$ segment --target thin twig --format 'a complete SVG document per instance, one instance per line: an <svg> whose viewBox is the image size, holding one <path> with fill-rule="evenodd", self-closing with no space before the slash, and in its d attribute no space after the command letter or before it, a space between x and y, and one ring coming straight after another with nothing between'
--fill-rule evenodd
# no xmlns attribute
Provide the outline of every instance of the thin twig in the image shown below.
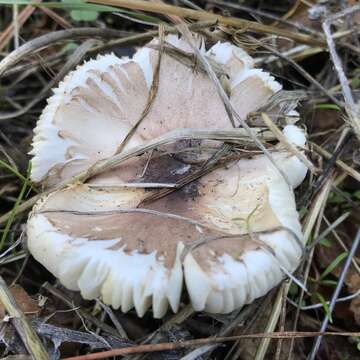
<svg viewBox="0 0 360 360"><path fill-rule="evenodd" d="M52 285L46 282L42 286L44 289L54 296L59 299L70 309L76 309L76 313L81 317L85 319L89 322L98 327L104 331L114 336L119 336L118 332L112 327L107 324L102 322L95 317L80 308L77 308L76 304L74 304L72 300L62 293Z"/></svg>
<svg viewBox="0 0 360 360"><path fill-rule="evenodd" d="M12 22L5 30L1 32L0 37L0 50L2 50L10 40L14 33L14 23ZM17 23L19 27L23 25L26 21L32 14L35 10L35 7L31 6L32 5L27 5L20 13L17 18ZM36 0L33 1L37 3L42 1Z"/></svg>
<svg viewBox="0 0 360 360"><path fill-rule="evenodd" d="M160 68L163 51L164 39L164 26L160 24L159 29L159 39L160 47L158 51L158 55L156 65L154 70L154 74L153 79L146 104L139 118L132 127L129 131L120 145L115 153L121 153L124 148L130 140L135 133L137 129L141 123L145 118L149 112L155 100L158 89L159 84Z"/></svg>
<svg viewBox="0 0 360 360"><path fill-rule="evenodd" d="M162 212L150 209L140 208L130 208L126 209L122 209L98 211L80 211L61 209L55 209L41 210L37 213L41 214L58 213L65 214L69 214L77 216L105 216L121 214L135 213L150 214L148 215L163 217L183 221L187 222L192 225L197 226L204 228L212 228L208 225L200 222L186 217L174 214Z"/></svg>
<svg viewBox="0 0 360 360"><path fill-rule="evenodd" d="M341 108L345 106L340 102L311 75L306 71L297 63L292 59L286 56L282 53L273 47L264 43L264 42L260 41L252 36L248 36L250 40L274 54L281 59L287 62L294 68L306 79L310 82L323 93L332 101Z"/></svg>
<svg viewBox="0 0 360 360"><path fill-rule="evenodd" d="M330 28L331 24L336 20L342 17L347 16L356 12L360 10L360 5L356 5L328 18L324 21L322 26L323 28L331 57L340 82L342 91L346 105L346 110L348 114L350 122L358 139L360 140L360 112L354 101L347 77L346 76L339 56L336 51L335 47L335 43L332 36Z"/></svg>
<svg viewBox="0 0 360 360"><path fill-rule="evenodd" d="M329 316L333 311L336 304L336 300L337 300L340 294L344 281L350 267L352 258L353 258L360 242L360 230L358 230L357 234L353 243L349 254L344 265L339 278L337 282L337 285L335 289L330 302L328 311L325 316L321 326L320 333L324 333L327 327L329 320ZM323 335L317 336L317 338L310 354L309 360L315 360L316 355L320 347Z"/></svg>
<svg viewBox="0 0 360 360"><path fill-rule="evenodd" d="M288 297L287 301L294 306L302 311L305 311L312 310L320 308L324 308L324 304L323 303L319 303L311 305L305 306L301 306L289 298ZM336 301L336 303L349 301L359 296L360 296L360 289L354 293L350 295L342 297L339 297ZM329 305L330 303L330 301L326 301L325 303Z"/></svg>
<svg viewBox="0 0 360 360"><path fill-rule="evenodd" d="M351 167L341 160L337 159L334 163L343 171L354 179L360 182L360 173L353 168ZM311 143L312 148L318 153L325 158L330 160L333 156L334 155L330 153L315 143Z"/></svg>
<svg viewBox="0 0 360 360"><path fill-rule="evenodd" d="M320 336L335 336L350 337L360 336L360 332L275 332L271 333L265 333L247 334L235 336L221 337L213 337L179 342L142 345L117 349L85 355L64 358L64 360L90 360L108 358L115 356L138 353L156 352L197 346L201 345L219 343L235 341L241 339L250 339L269 338L278 339L301 338L308 338Z"/></svg>
<svg viewBox="0 0 360 360"><path fill-rule="evenodd" d="M61 26L65 29L70 29L74 27L66 20L51 9L46 7L40 6L40 10L50 17L52 19Z"/></svg>
<svg viewBox="0 0 360 360"><path fill-rule="evenodd" d="M40 93L35 96L28 104L17 111L9 113L0 113L0 121L10 119L21 116L27 112L47 95L50 90L51 89L56 86L57 83L63 79L65 75L77 65L83 58L86 54L98 41L93 39L88 39L78 47L76 49L72 55L69 58L65 64L52 80L46 84L46 86L42 89Z"/></svg>
<svg viewBox="0 0 360 360"><path fill-rule="evenodd" d="M295 28L306 33L314 35L319 36L318 32L299 23L287 20L279 17L271 13L265 12L261 10L240 4L235 3L227 1L215 0L208 0L209 3L215 4L223 6L230 8L240 10L249 13L250 15L255 14L262 17L270 19L288 26L294 27Z"/></svg>
<svg viewBox="0 0 360 360"><path fill-rule="evenodd" d="M57 31L45 34L27 42L13 51L0 62L0 78L4 73L5 71L15 65L16 63L30 55L31 55L40 50L59 41L72 40L85 37L90 38L94 38L111 39L126 36L129 34L126 32L110 29L96 28L74 28L70 29Z"/></svg>

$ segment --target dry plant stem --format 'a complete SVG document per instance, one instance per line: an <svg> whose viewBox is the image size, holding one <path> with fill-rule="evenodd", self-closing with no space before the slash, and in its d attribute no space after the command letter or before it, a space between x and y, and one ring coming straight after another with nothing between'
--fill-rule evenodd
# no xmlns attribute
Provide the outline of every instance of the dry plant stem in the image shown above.
<svg viewBox="0 0 360 360"><path fill-rule="evenodd" d="M121 209L105 211L78 211L62 209L51 209L38 212L38 214L59 213L64 213L80 216L104 216L117 214L138 213L149 214L151 215L180 220L199 227L212 229L211 226L199 222L186 217L169 213L162 212L154 210L142 208L130 208L126 209Z"/></svg>
<svg viewBox="0 0 360 360"><path fill-rule="evenodd" d="M121 337L125 339L129 339L128 335L127 334L119 320L116 316L111 308L103 303L99 300L97 301L104 311L104 314L107 314L116 328L118 333ZM101 321L101 323L104 323L104 321ZM100 329L99 326L98 329Z"/></svg>
<svg viewBox="0 0 360 360"><path fill-rule="evenodd" d="M67 21L62 17L59 15L54 11L49 8L45 7L39 7L42 12L43 12L51 18L61 26L65 29L70 29L74 27Z"/></svg>
<svg viewBox="0 0 360 360"><path fill-rule="evenodd" d="M216 336L226 336L236 330L240 327L244 327L241 331L242 333L246 333L250 332L251 325L262 315L262 310L268 302L269 296L267 295L264 300L263 298L255 300L253 303L238 311L233 319L230 318L228 322L224 324ZM202 354L207 354L206 358L208 358L211 352L217 348L221 344L209 344L198 347L194 350L190 351L188 354L181 358L181 360L197 360ZM233 348L234 349L238 346L239 340L234 343ZM250 319L252 320L248 325L244 326L244 324ZM227 354L226 359L227 359L228 355Z"/></svg>
<svg viewBox="0 0 360 360"><path fill-rule="evenodd" d="M331 188L334 179L334 175L328 179L323 186L321 191L317 197L315 201L309 216L306 222L306 229L309 227L314 228L316 220L322 218L323 213ZM304 276L307 283L307 281L310 271L315 248L312 248L308 257L308 261ZM297 309L293 326L293 331L296 330L300 313L300 309L298 307ZM289 355L288 359L291 360L294 344L294 339L291 339L289 350ZM299 299L299 304L301 304L304 296L304 292L301 288ZM306 242L310 240L311 231L306 231ZM320 225L320 220L318 220L318 225ZM317 216L313 216L314 213Z"/></svg>
<svg viewBox="0 0 360 360"><path fill-rule="evenodd" d="M315 310L313 309L323 308L324 306L324 304L323 303L319 303L307 306L300 306L295 302L288 298L289 303L291 304L302 311ZM360 289L354 293L350 295L342 297L337 298L336 303L342 302L349 301L359 296L360 294ZM329 305L330 302L328 301L325 302ZM354 259L355 258L351 259L354 260Z"/></svg>
<svg viewBox="0 0 360 360"><path fill-rule="evenodd" d="M326 180L333 171L336 161L340 155L344 150L344 149L348 144L347 140L348 140L351 134L347 130L349 128L345 128L342 132L336 145L333 153L331 157L324 165L321 173L315 181L311 183L308 190L304 194L299 204L306 207L311 198L318 190L321 186Z"/></svg>
<svg viewBox="0 0 360 360"><path fill-rule="evenodd" d="M358 247L360 242L360 230L358 230L356 237L353 243L349 254L343 267L342 271L338 280L337 285L331 299L329 306L329 313L331 314L335 307L336 301L340 294L346 275L350 267L352 258L353 258ZM319 335L317 338L314 345L308 360L315 360L318 351L320 347L323 336ZM327 312L321 326L320 332L324 332L326 330L329 320L329 315Z"/></svg>
<svg viewBox="0 0 360 360"><path fill-rule="evenodd" d="M64 360L89 360L109 358L113 356L119 356L128 354L166 351L208 344L212 344L235 341L241 339L250 339L267 338L278 339L301 338L308 338L320 336L329 336L356 337L360 336L360 332L275 332L271 333L259 333L225 337L214 337L171 343L165 343L144 345L140 345L101 352L85 355L64 358Z"/></svg>
<svg viewBox="0 0 360 360"><path fill-rule="evenodd" d="M14 33L14 23L11 23L5 30L1 32L0 39L0 51L5 47L13 35ZM20 13L17 17L17 26L20 27L22 26L35 10L35 7L31 6L32 5L27 5ZM38 0L36 0L38 1L33 1L37 3L42 2Z"/></svg>
<svg viewBox="0 0 360 360"><path fill-rule="evenodd" d="M237 119L250 138L252 139L257 146L271 162L279 173L285 180L290 187L291 187L290 183L286 175L282 169L278 165L274 159L269 152L251 129L244 119L239 116L233 106L229 98L220 82L211 66L206 58L200 51L197 46L193 43L191 33L185 23L180 20L181 22L178 26L179 30L185 37L197 56L199 60L204 67L209 77L215 85L216 89L224 104L226 110L229 115L230 120L234 127L233 117Z"/></svg>
<svg viewBox="0 0 360 360"><path fill-rule="evenodd" d="M119 46L124 44L144 42L150 40L158 35L158 30L151 30L144 33L137 34L120 39L112 40L105 44L100 46L96 47L89 52L91 53L97 53L104 50L109 49L115 46ZM199 31L202 29L217 25L215 21L205 21L191 24L190 23L189 28L193 31ZM165 33L178 33L178 30L174 27L169 26L165 25Z"/></svg>
<svg viewBox="0 0 360 360"><path fill-rule="evenodd" d="M95 164L88 170L81 173L63 182L54 188L49 189L40 194L35 196L19 205L16 210L16 214L22 213L30 208L42 197L47 195L52 191L62 189L71 184L78 182L83 182L91 177L116 167L126 160L157 148L158 146L165 145L181 140L186 140L190 139L199 140L215 140L238 144L250 144L251 140L243 129L236 129L219 131L217 130L190 129L181 129L172 131L143 145L140 145ZM264 140L274 140L273 134L268 132L263 132L263 128L252 128L251 130L255 133L261 134ZM11 215L11 211L0 217L0 225L6 222Z"/></svg>
<svg viewBox="0 0 360 360"><path fill-rule="evenodd" d="M213 0L207 0L208 3L215 4L223 6L234 9L240 10L249 13L250 15L255 14L262 17L270 19L282 24L290 26L299 30L319 37L319 33L312 29L304 26L304 25L284 19L267 12L254 8L227 1Z"/></svg>
<svg viewBox="0 0 360 360"><path fill-rule="evenodd" d="M287 311L287 303L286 298L287 300L287 294L286 287L283 288L282 299L282 307L280 321L279 331L283 332L284 330L285 332L285 326ZM282 351L283 339L278 339L276 347L275 360L280 360L281 352Z"/></svg>
<svg viewBox="0 0 360 360"><path fill-rule="evenodd" d="M327 199L331 186L331 182L329 179L324 185L317 198L314 202L312 207L309 212L308 218L304 227L304 242L305 244L309 241L311 233ZM267 328L268 332L274 331L278 321L282 305L282 296L278 295L276 299L275 303L273 307L272 314L277 315L270 318ZM269 345L269 341L264 338L261 342L258 349L257 353L258 359L264 359ZM286 297L290 288L291 281L288 282L283 284L279 291L279 294L284 294ZM291 357L291 350L289 353L289 357ZM304 293L303 289L300 290ZM293 344L292 342L290 350Z"/></svg>
<svg viewBox="0 0 360 360"><path fill-rule="evenodd" d="M11 293L2 277L0 275L0 301L3 305L6 311L11 318L12 322L23 342L27 350L33 359L38 360L48 360L50 359L41 341L28 322L25 315L20 309L16 301Z"/></svg>
<svg viewBox="0 0 360 360"><path fill-rule="evenodd" d="M281 59L287 62L294 68L306 79L310 82L323 93L335 104L341 108L344 108L343 104L340 102L326 89L312 76L293 60L282 53L273 47L266 44L251 36L247 36L251 39L250 40L254 42L260 46L274 54Z"/></svg>
<svg viewBox="0 0 360 360"><path fill-rule="evenodd" d="M348 248L340 237L337 232L333 227L332 225L335 223L331 224L330 223L328 219L327 219L325 215L324 216L324 220L327 225L331 228L331 231L333 235L339 244L343 249L346 252L350 251L349 250ZM360 276L360 267L355 257L352 259L352 263L354 267Z"/></svg>
<svg viewBox="0 0 360 360"><path fill-rule="evenodd" d="M335 43L332 37L331 31L330 29L331 23L340 18L354 13L360 10L360 5L356 5L341 12L333 16L328 18L323 24L323 28L331 57L340 82L343 95L345 100L347 113L348 113L350 122L358 139L360 140L360 113L356 105L352 95L348 80L346 76L339 56L336 51L335 47Z"/></svg>
<svg viewBox="0 0 360 360"><path fill-rule="evenodd" d="M86 54L98 41L93 39L88 39L78 47L76 49L72 55L69 58L65 64L52 80L43 88L39 94L35 96L33 100L31 101L25 106L19 110L11 113L0 113L0 121L7 120L13 118L18 117L24 114L28 111L46 96L51 89L61 80L63 79L65 75L77 65L83 58Z"/></svg>
<svg viewBox="0 0 360 360"><path fill-rule="evenodd" d="M90 324L91 323L104 331L112 335L117 337L119 335L117 331L112 327L102 322L95 317L80 308L79 307L76 311L78 312L80 316L87 320ZM77 307L76 306L73 302L72 300L67 297L57 289L48 283L47 282L42 285L42 289L43 288L51 294L62 301L69 309L73 309Z"/></svg>
<svg viewBox="0 0 360 360"><path fill-rule="evenodd" d="M14 43L14 47L15 49L19 47L19 31L18 12L18 6L15 2L15 4L13 4L13 31Z"/></svg>
<svg viewBox="0 0 360 360"><path fill-rule="evenodd" d="M317 236L309 246L309 249L314 247L331 232L346 219L348 218L351 213L349 212L342 214L336 221L335 220L332 224L328 224L328 228L324 230L321 234Z"/></svg>
<svg viewBox="0 0 360 360"><path fill-rule="evenodd" d="M283 299L287 295L289 285L290 281L283 283L277 293L274 306L269 319L265 328L265 333L269 333L274 330L278 322L281 312ZM260 343L257 351L255 356L255 360L261 360L265 358L268 347L270 344L271 338L263 338Z"/></svg>
<svg viewBox="0 0 360 360"><path fill-rule="evenodd" d="M163 51L164 39L164 26L161 24L159 27L159 35L160 47L158 53L157 61L154 72L153 81L149 93L146 105L140 116L140 117L129 131L120 145L115 153L121 153L124 148L129 141L135 133L138 127L145 118L149 112L155 99L158 90L159 82L160 68Z"/></svg>
<svg viewBox="0 0 360 360"><path fill-rule="evenodd" d="M0 62L0 78L4 73L4 72L16 64L16 63L30 55L31 55L40 50L59 41L72 40L85 37L92 38L96 38L111 39L126 36L128 33L121 31L109 29L95 28L74 28L72 29L62 30L46 34L29 41L17 49L13 51Z"/></svg>
<svg viewBox="0 0 360 360"><path fill-rule="evenodd" d="M166 331L170 329L175 325L179 325L181 324L187 319L192 316L195 312L191 305L187 305L183 308L177 313L171 316L169 320L168 320L162 325L157 329L149 335L147 336L145 340L140 343L142 344L155 343L157 335L162 331ZM138 355L133 355L127 356L123 359L128 360L139 360L143 356L140 354L136 354Z"/></svg>
<svg viewBox="0 0 360 360"><path fill-rule="evenodd" d="M87 2L111 5L130 9L146 11L164 15L170 15L204 21L216 21L220 24L244 30L281 36L289 38L302 43L322 46L326 44L323 41L314 39L314 38L308 35L293 32L275 27L262 24L242 19L231 17L226 17L204 11L195 10L156 2L156 3L148 1L136 0L88 0Z"/></svg>
<svg viewBox="0 0 360 360"><path fill-rule="evenodd" d="M360 182L360 173L358 172L354 169L341 160L337 159L334 163L343 171L354 179ZM331 159L332 155L332 154L327 151L320 146L315 143L311 143L312 148L319 154L325 158L327 159Z"/></svg>
<svg viewBox="0 0 360 360"><path fill-rule="evenodd" d="M287 150L298 158L311 172L311 173L316 174L318 171L312 163L307 158L307 157L298 150L297 147L291 144L280 130L266 113L262 113L262 118L264 122L269 128L273 133L274 135L279 141Z"/></svg>
<svg viewBox="0 0 360 360"><path fill-rule="evenodd" d="M178 129L169 132L155 139L151 140L144 145L140 145L109 158L103 161L98 162L88 170L79 174L72 179L72 181L84 181L89 178L114 168L132 157L140 155L148 151L155 149L160 146L167 145L180 140L214 140L232 143L246 143L248 144L252 142L250 137L244 129L220 130L188 129ZM252 137L255 134L261 134L261 128L252 128L251 131ZM273 135L267 133L264 138L265 140L274 139ZM68 180L65 185L69 184Z"/></svg>
<svg viewBox="0 0 360 360"><path fill-rule="evenodd" d="M150 31L140 34L130 35L126 32L111 29L91 28L71 28L73 29L62 30L41 36L26 43L6 56L0 63L0 78L18 62L30 55L38 51L59 41L73 40L73 39L86 37L107 39L120 38L116 40L110 41L105 44L93 48L89 53L94 53L94 54L112 47L132 43L137 43L141 41L146 41L151 39L158 34L158 30ZM206 22L191 24L190 28L195 31L214 25L214 22ZM171 33L177 33L178 31L173 27L166 27L164 31Z"/></svg>

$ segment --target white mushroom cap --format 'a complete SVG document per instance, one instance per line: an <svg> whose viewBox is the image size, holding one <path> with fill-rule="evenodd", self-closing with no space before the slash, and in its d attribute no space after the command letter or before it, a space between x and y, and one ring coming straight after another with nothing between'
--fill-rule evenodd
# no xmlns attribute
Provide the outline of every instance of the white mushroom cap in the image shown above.
<svg viewBox="0 0 360 360"><path fill-rule="evenodd" d="M28 247L33 256L70 289L79 290L85 299L102 298L104 302L125 312L134 307L140 317L152 306L154 317L163 317L169 306L175 313L178 309L184 282L194 309L217 313L228 313L266 293L297 267L302 253L302 235L293 192L278 170L264 155L239 160L224 168L217 169L176 191L150 203L143 203L150 195L156 193L155 189L108 186L117 183L159 183L174 182L193 171L194 167L159 151L149 159L145 155L126 162L114 170L96 177L84 184L78 184L54 192L36 203L27 225ZM99 159L112 156L142 112L152 80L156 50L144 48L137 52L133 60L125 60L109 55L87 63L69 75L50 100L39 122L34 140L33 180L56 183L87 168ZM213 85L204 74L192 70L164 54L160 69L160 84L152 109L127 146L131 147L176 128L231 128L231 123ZM242 117L257 109L280 87L268 74L256 69L249 69L252 64L251 58L241 50L229 44L217 44L206 53L218 62L230 76L231 100ZM306 168L300 160L279 146L271 153L293 187L299 186L306 174ZM305 146L305 134L294 125L287 125L283 131L289 142L299 146ZM186 45L176 37L167 37L168 42L186 51Z"/></svg>

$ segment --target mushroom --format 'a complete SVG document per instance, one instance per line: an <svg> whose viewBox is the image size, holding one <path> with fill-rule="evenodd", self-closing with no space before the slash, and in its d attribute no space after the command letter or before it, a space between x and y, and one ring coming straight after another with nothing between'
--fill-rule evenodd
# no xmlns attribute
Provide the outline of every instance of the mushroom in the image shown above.
<svg viewBox="0 0 360 360"><path fill-rule="evenodd" d="M174 312L178 311L184 281L193 309L215 313L228 313L265 294L298 266L302 254L303 240L293 190L306 176L306 166L279 144L271 149L278 168L263 154L240 158L215 169L165 196L157 197L157 186L167 187L199 170L201 165L174 155L174 147L158 148L151 153L129 159L112 170L93 177L84 184L75 184L53 192L38 201L30 215L27 225L28 247L32 255L71 290L79 290L85 299L101 298L107 304L126 313L134 307L140 317L152 306L154 317L161 318L165 315L169 305ZM99 57L84 64L68 75L54 92L42 114L35 130L32 153L33 157L32 180L50 187L90 167L98 161L113 156L140 116L146 104L153 80L158 54L155 38L149 45L138 50L132 58L119 58L112 54ZM162 55L157 93L149 112L124 148L130 149L175 129L183 128L232 129L232 124L215 87L206 74L181 62L166 52ZM207 52L200 38L199 46L204 55L219 65L228 78L231 103L242 118L264 105L282 87L267 72L253 68L253 59L241 49L229 43L217 43ZM300 147L305 147L306 139L301 129L291 123L282 130L289 142ZM191 55L191 51L186 42L170 34L165 41L173 47ZM220 144L211 143L212 151ZM178 148L184 149L184 144L177 144ZM286 180L279 171L286 174Z"/></svg>

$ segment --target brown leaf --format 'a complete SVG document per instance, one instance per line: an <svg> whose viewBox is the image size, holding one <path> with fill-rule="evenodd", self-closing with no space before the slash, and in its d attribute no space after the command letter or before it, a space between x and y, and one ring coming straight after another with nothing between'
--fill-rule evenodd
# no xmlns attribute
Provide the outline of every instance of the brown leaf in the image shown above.
<svg viewBox="0 0 360 360"><path fill-rule="evenodd" d="M10 288L10 291L14 297L21 310L26 314L34 314L39 312L40 308L35 300L30 297L27 293L22 287L18 285L15 285ZM4 319L6 312L4 306L0 303L0 317Z"/></svg>

